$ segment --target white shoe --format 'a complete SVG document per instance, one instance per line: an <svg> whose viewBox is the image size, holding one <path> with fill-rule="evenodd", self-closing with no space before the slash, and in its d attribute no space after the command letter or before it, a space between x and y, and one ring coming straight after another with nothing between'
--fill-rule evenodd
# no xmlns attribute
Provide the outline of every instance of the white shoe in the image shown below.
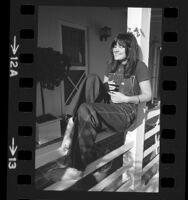
<svg viewBox="0 0 188 200"><path fill-rule="evenodd" d="M65 173L61 178L61 180L71 180L69 179L73 180L77 180L82 177L83 172L78 170L74 168L69 167L69 168L66 169Z"/></svg>
<svg viewBox="0 0 188 200"><path fill-rule="evenodd" d="M57 168L51 171L49 177L49 179L55 181L53 182L64 181L75 181L79 180L82 176L83 173L80 171L74 168L69 167L67 168Z"/></svg>

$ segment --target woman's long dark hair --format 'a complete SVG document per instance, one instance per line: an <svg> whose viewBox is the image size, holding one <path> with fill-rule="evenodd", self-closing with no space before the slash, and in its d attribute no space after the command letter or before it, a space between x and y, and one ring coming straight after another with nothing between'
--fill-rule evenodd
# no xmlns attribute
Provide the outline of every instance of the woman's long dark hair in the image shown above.
<svg viewBox="0 0 188 200"><path fill-rule="evenodd" d="M118 44L126 49L126 58L127 62L124 66L124 75L125 77L129 77L134 73L138 59L138 45L137 41L135 37L132 33L128 32L126 33L122 33L118 34L118 35L114 40L111 45L111 59L109 63L111 68L111 73L117 72L116 71L118 67L121 63L123 61L115 60L114 59L113 50L114 46Z"/></svg>

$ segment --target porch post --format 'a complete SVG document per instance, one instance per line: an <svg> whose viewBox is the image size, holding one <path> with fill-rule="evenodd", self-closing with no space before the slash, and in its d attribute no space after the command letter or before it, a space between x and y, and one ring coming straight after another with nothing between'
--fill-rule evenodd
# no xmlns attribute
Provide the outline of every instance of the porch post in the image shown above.
<svg viewBox="0 0 188 200"><path fill-rule="evenodd" d="M134 141L134 146L127 155L129 158L124 157L124 162L131 160L132 160L132 165L130 169L131 170L128 170L127 174L129 174L131 178L131 185L130 189L134 191L136 191L139 186L141 185L142 169L143 158L144 144L145 121L145 109L146 111L145 103L141 103L138 107L138 112L136 121L132 130L128 130L126 137L125 144L130 141ZM148 67L149 50L150 28L151 8L128 8L127 21L127 31L129 31L133 32L137 39L140 48L140 52L139 54L140 60L142 60Z"/></svg>
<svg viewBox="0 0 188 200"><path fill-rule="evenodd" d="M141 50L140 55L140 59L148 66L149 53L149 49L150 31L151 11L151 8L128 8L127 21L127 31L130 31L134 33L136 37Z"/></svg>

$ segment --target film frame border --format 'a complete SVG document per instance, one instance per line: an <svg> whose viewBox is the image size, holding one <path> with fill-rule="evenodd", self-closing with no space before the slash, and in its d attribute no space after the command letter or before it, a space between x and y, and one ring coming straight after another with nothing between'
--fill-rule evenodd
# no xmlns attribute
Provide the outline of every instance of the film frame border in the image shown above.
<svg viewBox="0 0 188 200"><path fill-rule="evenodd" d="M35 104L36 100L35 81L35 51L37 44L37 5L59 5L59 1L53 1L53 4L49 1L42 1L39 3L32 1L22 1L16 2L11 1L10 24L10 43L13 43L13 39L15 35L19 46L18 54L12 56L18 57L18 75L9 79L9 120L8 145L15 143L12 151L16 150L14 157L10 157L10 151L7 153L8 159L12 158L12 163L16 159L17 168L13 170L8 169L7 176L7 196L10 200L12 196L16 199L35 199L39 198L46 199L56 199L63 196L63 192L48 192L36 191L34 187L34 162L35 153L33 148L35 145L35 127L34 123L35 115ZM134 3L128 2L128 7L157 7L163 9L162 34L163 41L162 44L162 50L160 62L161 67L160 70L160 90L162 102L161 103L161 122L160 161L160 182L159 193L152 194L127 193L123 193L123 196L138 198L158 199L181 198L184 194L185 180L181 178L184 176L177 171L185 172L185 128L186 114L183 105L186 105L186 87L185 82L187 81L186 72L186 64L185 55L180 53L184 44L185 29L182 23L185 13L185 9L181 3L177 1L166 3L159 2L152 5L148 2L141 3L135 1ZM100 2L95 0L90 2L80 1L77 3L64 1L61 5L79 6L100 6L109 5L116 6L125 5L123 1L102 1ZM10 195L8 191L8 187L15 189ZM177 76L180 66L182 75L181 77ZM178 153L182 153L184 157L178 157ZM178 184L182 183L182 191ZM11 115L18 117L11 119ZM169 37L170 34L171 41L167 41ZM182 166L178 165L183 160ZM184 121L179 120L183 116ZM66 194L72 197L72 193ZM179 196L174 196L176 192ZM184 148L180 151L179 147ZM10 58L11 56L11 48L10 50ZM172 8L174 10L172 15ZM96 196L102 194L95 194Z"/></svg>

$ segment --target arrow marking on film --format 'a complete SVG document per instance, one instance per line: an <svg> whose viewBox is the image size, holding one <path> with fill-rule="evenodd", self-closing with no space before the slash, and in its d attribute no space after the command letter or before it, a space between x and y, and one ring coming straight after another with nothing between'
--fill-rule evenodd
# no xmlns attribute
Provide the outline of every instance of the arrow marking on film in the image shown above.
<svg viewBox="0 0 188 200"><path fill-rule="evenodd" d="M19 47L19 45L16 45L16 36L14 36L14 42L12 46L11 44L11 50L12 48L13 55L15 55Z"/></svg>
<svg viewBox="0 0 188 200"><path fill-rule="evenodd" d="M15 153L17 149L17 146L15 146L14 138L12 138L12 146L9 146L10 151L12 156L14 156Z"/></svg>

